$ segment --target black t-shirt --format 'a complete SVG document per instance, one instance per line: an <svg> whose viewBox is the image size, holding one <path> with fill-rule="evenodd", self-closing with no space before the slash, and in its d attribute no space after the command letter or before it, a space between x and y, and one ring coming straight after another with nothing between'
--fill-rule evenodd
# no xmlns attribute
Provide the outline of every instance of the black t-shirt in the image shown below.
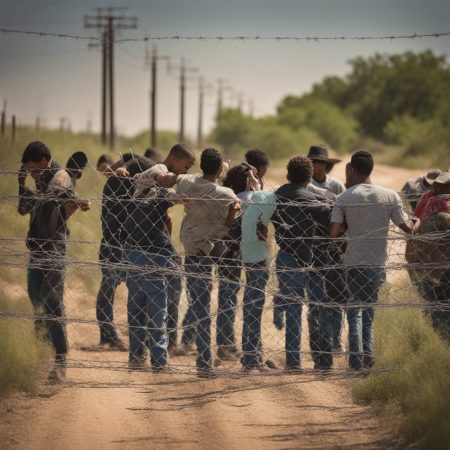
<svg viewBox="0 0 450 450"><path fill-rule="evenodd" d="M277 198L277 207L272 219L275 229L275 235L277 243L282 251L291 255L298 261L301 266L305 266L310 265L313 261L313 247L318 236L323 236L323 230L329 227L331 215L331 207L323 202L320 197L304 188L292 183L287 183L279 188L275 193Z"/></svg>

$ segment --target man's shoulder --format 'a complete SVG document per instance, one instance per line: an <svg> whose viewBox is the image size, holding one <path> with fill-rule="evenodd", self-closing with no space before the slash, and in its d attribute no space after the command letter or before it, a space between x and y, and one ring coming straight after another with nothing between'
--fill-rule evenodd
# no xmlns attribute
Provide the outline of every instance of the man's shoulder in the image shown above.
<svg viewBox="0 0 450 450"><path fill-rule="evenodd" d="M72 187L72 184L70 176L66 170L61 168L60 169L56 169L56 170L52 178L49 183L49 186L56 186L64 188L68 188Z"/></svg>

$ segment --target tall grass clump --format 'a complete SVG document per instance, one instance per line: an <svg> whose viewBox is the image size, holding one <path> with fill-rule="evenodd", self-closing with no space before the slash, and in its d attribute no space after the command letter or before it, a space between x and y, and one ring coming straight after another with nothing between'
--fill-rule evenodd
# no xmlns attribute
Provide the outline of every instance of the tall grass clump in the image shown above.
<svg viewBox="0 0 450 450"><path fill-rule="evenodd" d="M0 317L0 398L17 391L24 391L28 392L32 391L36 388L39 376L39 368L42 363L50 359L52 354L50 346L45 343L37 337L34 331L34 322L30 319L7 317ZM32 309L28 302L25 300L11 302L0 296L0 310L4 312L12 312L16 313L25 312L30 313Z"/></svg>
<svg viewBox="0 0 450 450"><path fill-rule="evenodd" d="M407 442L414 443L421 449L450 449L450 348L434 331L429 321L420 310L408 308L384 308L379 310L375 326L377 357L376 369L390 369L383 372L375 373L356 383L353 387L354 396L358 402L375 406Z"/></svg>

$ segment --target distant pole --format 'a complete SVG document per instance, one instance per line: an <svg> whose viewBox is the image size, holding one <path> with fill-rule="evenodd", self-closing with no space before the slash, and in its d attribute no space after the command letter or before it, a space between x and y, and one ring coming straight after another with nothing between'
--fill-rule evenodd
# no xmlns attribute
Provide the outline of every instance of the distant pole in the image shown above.
<svg viewBox="0 0 450 450"><path fill-rule="evenodd" d="M66 118L62 117L60 119L60 128L59 126L60 131L64 131L65 123L65 119Z"/></svg>
<svg viewBox="0 0 450 450"><path fill-rule="evenodd" d="M203 124L203 111L204 93L204 89L203 80L200 76L199 85L199 94L198 115L198 122L197 141L197 145L200 150L201 147L203 138L202 134Z"/></svg>
<svg viewBox="0 0 450 450"><path fill-rule="evenodd" d="M101 120L101 141L103 145L107 145L107 92L108 74L107 70L108 64L108 49L107 40L108 36L107 31L103 31L102 48L102 97Z"/></svg>
<svg viewBox="0 0 450 450"><path fill-rule="evenodd" d="M151 136L150 147L156 147L156 91L157 63L158 57L156 47L153 47L152 60L152 69L151 73L152 79L152 87L150 95L151 95Z"/></svg>
<svg viewBox="0 0 450 450"><path fill-rule="evenodd" d="M1 116L1 126L0 124L1 130L1 136L4 136L5 132L6 122L6 112L4 111L2 111Z"/></svg>
<svg viewBox="0 0 450 450"><path fill-rule="evenodd" d="M113 19L111 16L108 21L108 37L109 61L108 59L109 67L109 95L110 117L110 130L109 145L111 150L113 150L115 145L115 136L114 113L114 52L114 36Z"/></svg>
<svg viewBox="0 0 450 450"><path fill-rule="evenodd" d="M179 141L182 142L184 141L185 133L185 88L186 90L185 82L186 84L185 64L184 59L182 59L180 74L180 124Z"/></svg>
<svg viewBox="0 0 450 450"><path fill-rule="evenodd" d="M38 131L40 130L40 119L38 116L36 119L36 127L35 125L36 131Z"/></svg>
<svg viewBox="0 0 450 450"><path fill-rule="evenodd" d="M224 84L224 80L220 79L218 81L218 92L217 111L217 116L219 116L222 111L223 107L223 94Z"/></svg>
<svg viewBox="0 0 450 450"><path fill-rule="evenodd" d="M13 143L15 141L16 133L16 116L14 115L12 115L12 139Z"/></svg>

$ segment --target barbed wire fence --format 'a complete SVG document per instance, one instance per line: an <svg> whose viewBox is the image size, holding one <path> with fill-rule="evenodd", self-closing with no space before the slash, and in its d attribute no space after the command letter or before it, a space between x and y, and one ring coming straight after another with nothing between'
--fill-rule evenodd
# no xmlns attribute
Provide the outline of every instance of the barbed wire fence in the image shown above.
<svg viewBox="0 0 450 450"><path fill-rule="evenodd" d="M271 224L267 239L245 241L245 236L225 234L214 242L213 256L188 259L175 231L172 236L175 252L167 241L160 241L161 232L166 233L165 211L176 201L175 195L153 185L136 196L134 179L113 176L114 190L105 189L102 196L88 196L94 208L77 219L78 228L87 215L96 214L97 227L103 220L103 234L99 230L94 239L70 239L49 239L45 236L28 241L28 250L24 245L24 236L16 231L18 196L1 194L0 213L9 224L7 233L0 237L0 255L2 295L13 308L0 313L0 318L34 321L38 334L48 334L64 354L66 326L71 349L67 361L70 368L119 370L148 370L148 359L154 368L168 364L177 373L191 374L199 362L213 365L217 373L229 376L242 376L242 367L279 375L286 367L312 373L334 366L328 377L354 376L348 371L350 326L364 326L365 315L373 312L414 310L427 316L435 329L444 339L449 340L450 312L450 214L436 214L423 222L419 234L409 236L392 226L361 237L371 249L373 240L382 246L386 235L388 240L386 263L379 267L365 266L380 273L377 283L384 281L378 300L366 296L365 288L374 280L359 278L359 285L349 290L347 274L353 268L343 263L341 246L352 242L345 236L338 240L327 237L327 231L316 224L299 236L292 235L292 227L305 220L304 208L309 205L300 201L242 202L241 222L252 206L259 212L281 208L290 211L287 220L271 217L277 233L283 233L285 260L281 259ZM33 215L45 204L56 214L46 219L58 221L64 218L64 205L78 200L74 192L68 197L52 191L33 198L34 204L28 212ZM269 256L255 264L244 263L240 257L242 246L259 246L263 241ZM192 196L188 204L207 203L213 217L218 209L227 209L222 199ZM372 337L364 334L357 353L371 353L367 364L360 367L371 371L396 369L371 367ZM35 303L35 312L23 312L14 309L15 302L28 297ZM17 169L0 169L0 175L16 183ZM298 263L299 247L312 252L312 260ZM179 229L184 205L178 205L173 220L174 229ZM99 184L105 181L101 174L97 174ZM60 303L63 291L65 308Z"/></svg>

